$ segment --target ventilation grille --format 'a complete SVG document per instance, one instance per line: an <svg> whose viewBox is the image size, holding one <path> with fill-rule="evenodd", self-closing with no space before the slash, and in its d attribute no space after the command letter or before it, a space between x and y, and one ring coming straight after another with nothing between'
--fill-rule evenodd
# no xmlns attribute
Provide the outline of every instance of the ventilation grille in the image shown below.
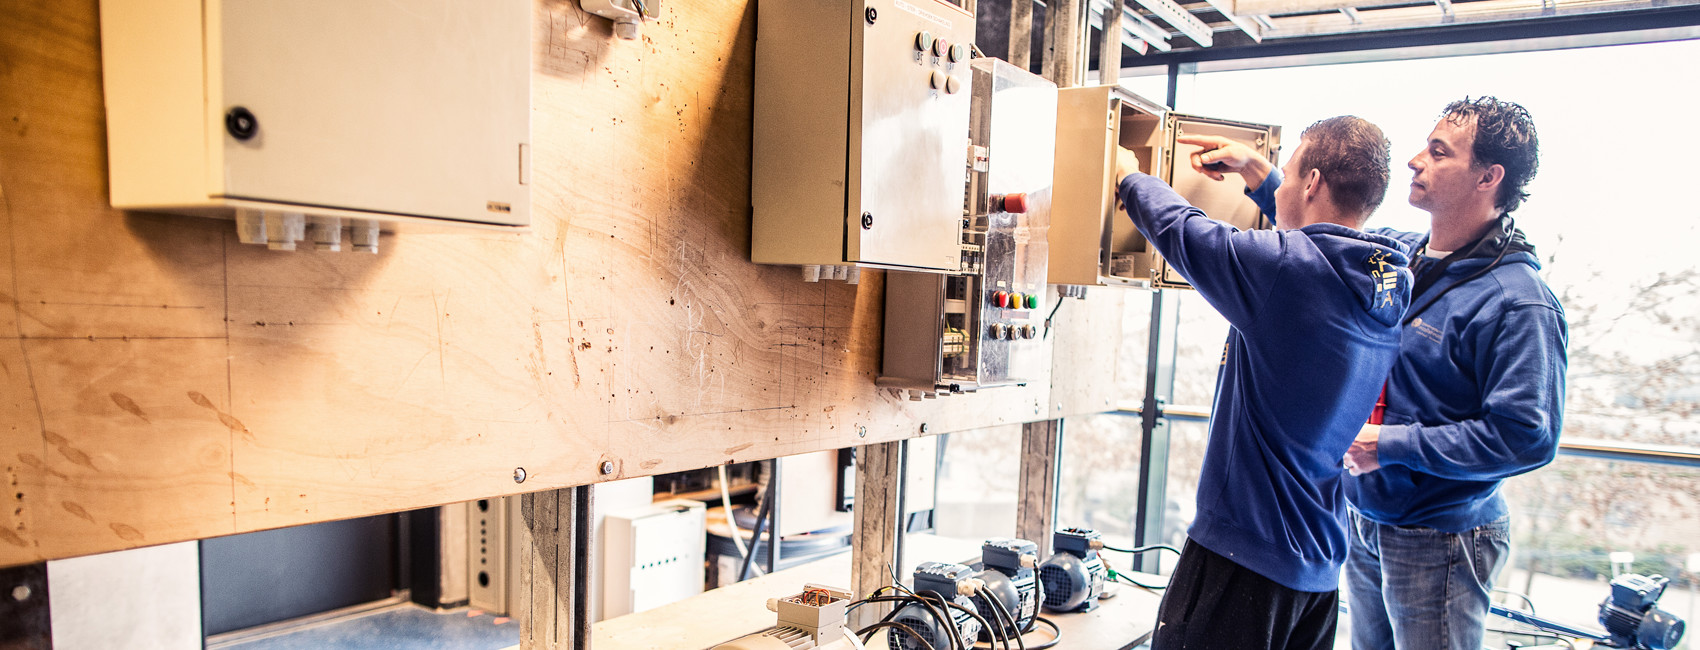
<svg viewBox="0 0 1700 650"><path fill-rule="evenodd" d="M1053 565L1045 565L1040 570L1040 577L1045 593L1044 606L1053 609L1060 609L1066 606L1075 592L1079 587L1070 573L1061 567Z"/></svg>
<svg viewBox="0 0 1700 650"><path fill-rule="evenodd" d="M789 627L777 627L762 635L784 642L789 648L798 649L807 649L813 647L812 639L808 633L797 628Z"/></svg>
<svg viewBox="0 0 1700 650"><path fill-rule="evenodd" d="M936 648L950 647L949 638L934 624L934 617L921 611L918 615L914 607L906 607L904 612L892 620L910 628L927 639ZM901 630L893 628L886 630L890 650L925 650L923 646L912 636Z"/></svg>

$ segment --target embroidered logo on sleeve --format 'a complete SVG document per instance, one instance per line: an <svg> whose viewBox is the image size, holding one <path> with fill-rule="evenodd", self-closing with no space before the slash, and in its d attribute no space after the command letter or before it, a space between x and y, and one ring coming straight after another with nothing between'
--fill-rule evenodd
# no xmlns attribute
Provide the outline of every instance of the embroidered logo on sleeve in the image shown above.
<svg viewBox="0 0 1700 650"><path fill-rule="evenodd" d="M1399 275L1397 265L1389 261L1388 251L1383 250L1375 250L1365 262L1374 285L1374 293L1372 303L1375 309L1395 307L1395 293L1398 289Z"/></svg>

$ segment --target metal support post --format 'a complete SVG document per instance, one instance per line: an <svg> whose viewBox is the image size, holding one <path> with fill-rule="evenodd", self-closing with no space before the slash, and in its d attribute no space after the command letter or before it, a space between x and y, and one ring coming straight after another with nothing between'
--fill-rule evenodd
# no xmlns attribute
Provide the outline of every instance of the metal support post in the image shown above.
<svg viewBox="0 0 1700 650"><path fill-rule="evenodd" d="M1163 407L1172 399L1177 348L1178 312L1177 295L1168 289L1153 292L1145 395L1141 410L1142 435L1138 492L1139 506L1134 521L1134 542L1137 547L1161 542L1164 514L1166 510L1166 485L1170 427L1162 412ZM1137 558L1134 568L1140 571L1157 573L1160 554L1146 553Z"/></svg>

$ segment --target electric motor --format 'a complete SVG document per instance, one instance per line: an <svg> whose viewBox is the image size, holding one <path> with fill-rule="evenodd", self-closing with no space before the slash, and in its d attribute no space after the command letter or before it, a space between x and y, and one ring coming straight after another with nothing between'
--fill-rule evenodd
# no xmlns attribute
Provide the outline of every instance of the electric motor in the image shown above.
<svg viewBox="0 0 1700 650"><path fill-rule="evenodd" d="M1614 578L1611 583L1611 594L1600 606L1599 621L1607 630L1614 646L1626 648L1644 648L1650 650L1668 650L1681 641L1686 624L1676 616L1655 607L1669 580L1660 575L1648 576L1626 574Z"/></svg>
<svg viewBox="0 0 1700 650"><path fill-rule="evenodd" d="M904 605L891 620L905 625L923 637L935 648L957 647L952 641L948 625L954 626L960 638L969 644L979 636L982 626L974 617L980 613L967 595L975 572L965 565L936 562L924 562L914 570L914 593L924 596L934 596L959 605L961 609L935 603L930 607L915 603ZM887 635L890 650L924 650L924 646L906 632L891 630ZM933 613L940 610L948 620L942 621Z"/></svg>
<svg viewBox="0 0 1700 650"><path fill-rule="evenodd" d="M981 552L984 570L975 575L985 584L972 599L980 613L993 625L1000 625L1000 620L990 610L994 605L987 599L996 597L1004 612L1013 620L1002 623L1005 638L1033 630L1039 604L1043 599L1043 591L1035 568L1038 545L1028 540L1005 538L998 538L986 541ZM981 640L992 642L991 630L982 630Z"/></svg>
<svg viewBox="0 0 1700 650"><path fill-rule="evenodd" d="M1046 611L1061 612L1089 611L1097 607L1097 600L1104 590L1107 573L1098 552L1102 546L1101 535L1094 530L1071 527L1056 531L1053 537L1053 545L1058 551L1041 565L1039 574L1044 594L1043 603Z"/></svg>

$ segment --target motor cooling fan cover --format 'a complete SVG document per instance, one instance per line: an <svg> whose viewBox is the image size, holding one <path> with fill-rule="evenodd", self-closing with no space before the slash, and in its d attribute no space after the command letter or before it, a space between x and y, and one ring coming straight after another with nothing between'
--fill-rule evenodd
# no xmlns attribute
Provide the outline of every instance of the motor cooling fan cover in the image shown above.
<svg viewBox="0 0 1700 650"><path fill-rule="evenodd" d="M1069 612L1087 610L1095 607L1097 598L1103 591L1106 575L1100 559L1094 553L1085 559L1067 552L1058 552L1040 566L1039 574L1044 594L1043 601L1045 610L1055 612Z"/></svg>

